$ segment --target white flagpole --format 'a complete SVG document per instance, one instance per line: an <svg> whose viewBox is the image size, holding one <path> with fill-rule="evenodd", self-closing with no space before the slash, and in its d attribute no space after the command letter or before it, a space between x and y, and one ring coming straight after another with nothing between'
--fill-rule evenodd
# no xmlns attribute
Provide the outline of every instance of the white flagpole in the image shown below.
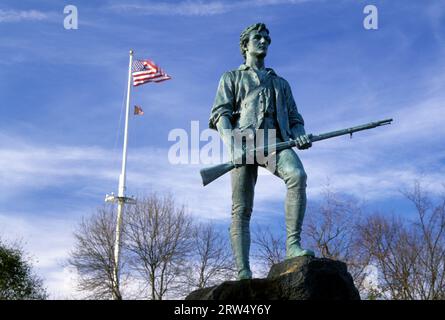
<svg viewBox="0 0 445 320"><path fill-rule="evenodd" d="M131 49L129 53L128 83L126 101L126 114L124 134L122 169L121 173L119 177L118 197L110 196L106 195L106 201L118 201L118 205L117 220L115 232L114 258L113 281L113 299L122 299L119 287L119 262L120 254L122 218L124 211L124 207L125 203L134 203L134 199L126 197L125 193L126 185L126 170L127 154L128 132L130 109L131 76L131 72L133 56L133 52Z"/></svg>
<svg viewBox="0 0 445 320"><path fill-rule="evenodd" d="M126 101L126 115L124 137L123 153L122 168L121 175L119 181L119 190L118 197L125 197L126 170L127 153L128 131L129 122L130 108L130 102L131 80L131 71L133 56L133 52L131 49L129 53L130 54L129 63L128 77L128 81Z"/></svg>

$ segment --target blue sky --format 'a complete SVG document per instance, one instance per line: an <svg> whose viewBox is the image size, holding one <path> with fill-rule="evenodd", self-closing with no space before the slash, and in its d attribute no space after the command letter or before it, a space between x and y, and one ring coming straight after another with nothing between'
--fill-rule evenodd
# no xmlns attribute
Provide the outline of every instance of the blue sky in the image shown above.
<svg viewBox="0 0 445 320"><path fill-rule="evenodd" d="M0 235L7 239L22 238L29 252L37 259L36 269L44 278L53 297L70 297L74 295L72 274L60 264L73 246L72 232L81 216L87 216L103 203L105 193L116 191L121 157L122 127L119 123L127 78L128 52L131 47L137 58L152 58L174 78L164 83L143 85L132 90L132 104L142 105L145 116L130 119L130 133L128 163L128 193L137 195L152 191L170 191L198 217L228 226L230 211L230 193L228 176L204 188L200 184L199 169L202 165L170 165L166 154L173 143L167 139L171 129L180 128L190 131L191 120L199 121L201 130L205 129L219 78L223 72L236 68L242 63L238 45L239 34L247 25L265 21L271 33L272 43L265 63L289 81L308 132L318 133L392 117L393 125L357 134L351 139L344 137L318 143L310 150L299 153L308 174L308 193L310 201L318 201L327 182L336 190L364 199L373 210L410 212L398 190L409 187L419 177L433 194L442 192L445 179L444 119L445 71L445 5L443 1L398 0L388 1L327 0L195 1L72 1L43 0L39 1L2 1L0 5L0 185ZM256 222L281 221L285 189L280 180L262 171L257 186L254 218ZM63 9L66 4L76 5L79 13L79 30L65 30ZM365 30L363 8L369 4L376 5L379 11L379 30Z"/></svg>

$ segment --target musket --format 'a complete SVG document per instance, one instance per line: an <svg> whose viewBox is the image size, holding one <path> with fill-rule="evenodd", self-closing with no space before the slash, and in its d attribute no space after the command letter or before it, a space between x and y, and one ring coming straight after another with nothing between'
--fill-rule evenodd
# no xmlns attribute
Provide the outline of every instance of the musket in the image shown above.
<svg viewBox="0 0 445 320"><path fill-rule="evenodd" d="M353 133L360 131L374 128L385 125L389 125L394 119L386 119L384 120L378 121L365 124L335 131L324 133L317 135L309 134L308 136L311 142L315 142L328 139L339 136L350 134L352 138ZM231 161L221 164L201 169L200 172L202 179L203 185L206 186L218 178L230 171L236 167L235 163L242 165L242 159L236 159L235 161ZM251 149L246 153L252 153L262 151L273 150L276 152L297 146L297 140L290 140L285 142L280 142L276 144Z"/></svg>

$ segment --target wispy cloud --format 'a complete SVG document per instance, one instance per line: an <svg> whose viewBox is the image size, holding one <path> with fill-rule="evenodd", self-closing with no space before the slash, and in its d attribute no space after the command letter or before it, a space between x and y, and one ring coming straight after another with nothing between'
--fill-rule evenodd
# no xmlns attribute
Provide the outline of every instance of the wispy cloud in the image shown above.
<svg viewBox="0 0 445 320"><path fill-rule="evenodd" d="M122 11L122 10L135 12L146 15L167 15L196 16L209 16L227 13L236 10L255 7L262 7L275 5L292 4L298 4L310 1L312 0L265 0L253 1L250 0L246 1L231 2L221 1L183 1L178 3L162 2L127 4L114 4L109 7L114 11Z"/></svg>
<svg viewBox="0 0 445 320"><path fill-rule="evenodd" d="M17 145L6 147L4 145L0 151L0 174L2 178L0 184L6 191L1 198L6 198L25 192L44 190L45 188L66 185L70 183L71 179L78 178L95 179L101 181L113 178L113 172L110 172L110 153L99 148L91 147L73 147L57 146L51 147L36 146L16 139Z"/></svg>
<svg viewBox="0 0 445 320"><path fill-rule="evenodd" d="M0 9L0 23L8 23L28 21L40 21L45 20L49 18L48 14L44 12L36 10L24 10L20 11L14 10L8 10Z"/></svg>

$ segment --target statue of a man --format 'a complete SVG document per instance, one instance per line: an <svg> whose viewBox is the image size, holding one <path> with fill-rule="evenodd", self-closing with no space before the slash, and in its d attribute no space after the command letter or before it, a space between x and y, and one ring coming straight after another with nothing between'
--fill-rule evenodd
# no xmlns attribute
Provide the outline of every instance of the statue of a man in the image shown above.
<svg viewBox="0 0 445 320"><path fill-rule="evenodd" d="M266 133L275 128L275 141L271 141L272 136L269 136L268 144L294 139L298 141L297 149L306 149L311 147L311 142L305 132L303 119L298 111L292 95L291 89L287 81L279 76L270 68L265 68L264 60L271 41L268 30L264 23L257 23L245 29L240 36L240 48L245 61L238 69L224 73L221 78L209 122L210 128L217 129L230 153L233 161L240 152L241 148L234 143L230 133L235 129L242 131L248 128L257 134L262 128ZM276 163L273 167L273 174L285 181L287 192L285 205L286 239L286 258L309 255L315 255L312 251L301 248L301 230L306 207L306 181L307 177L302 164L294 149L285 149L274 154ZM254 200L254 188L256 183L259 165L265 166L255 160L253 164L239 165L231 171L232 195L232 221L230 229L231 242L240 280L253 278L249 263L250 239L250 230L249 226Z"/></svg>

